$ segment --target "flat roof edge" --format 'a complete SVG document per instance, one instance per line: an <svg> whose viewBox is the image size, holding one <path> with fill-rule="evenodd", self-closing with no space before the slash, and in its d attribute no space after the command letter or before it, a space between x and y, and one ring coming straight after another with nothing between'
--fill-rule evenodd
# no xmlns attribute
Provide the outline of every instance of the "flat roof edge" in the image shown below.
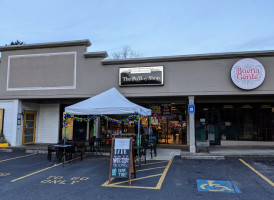
<svg viewBox="0 0 274 200"><path fill-rule="evenodd" d="M101 57L99 58L104 58L108 57L108 55L106 51L103 51L99 52L88 52L84 53L84 57L87 58L96 58Z"/></svg>
<svg viewBox="0 0 274 200"><path fill-rule="evenodd" d="M222 53L202 54L182 55L170 56L150 57L137 58L123 59L107 59L102 61L103 66L104 65L125 64L144 63L157 62L180 61L203 60L218 59L240 58L248 57L267 56L274 56L274 51L272 50L268 50L270 51L256 51L236 52Z"/></svg>
<svg viewBox="0 0 274 200"><path fill-rule="evenodd" d="M83 40L65 41L58 42L42 43L31 44L19 45L14 45L4 46L0 46L0 51L18 50L30 49L43 48L50 48L59 47L76 46L83 45L88 47L89 46L91 45L91 42L87 39Z"/></svg>

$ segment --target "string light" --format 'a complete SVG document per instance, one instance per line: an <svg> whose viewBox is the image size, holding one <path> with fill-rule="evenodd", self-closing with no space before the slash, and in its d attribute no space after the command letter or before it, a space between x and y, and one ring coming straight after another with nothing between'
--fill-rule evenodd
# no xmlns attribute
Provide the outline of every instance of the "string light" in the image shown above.
<svg viewBox="0 0 274 200"><path fill-rule="evenodd" d="M125 122L123 123L133 120L138 120L139 118L139 116L137 112L133 113L135 114L130 115L127 117L123 119L117 120L113 118L111 118L105 115L96 115L92 116L82 117L75 116L69 113L64 114L63 125L66 129L68 126L68 120L69 118L72 119L77 122L88 122L97 119L97 117L101 117L106 120L110 122L119 124Z"/></svg>

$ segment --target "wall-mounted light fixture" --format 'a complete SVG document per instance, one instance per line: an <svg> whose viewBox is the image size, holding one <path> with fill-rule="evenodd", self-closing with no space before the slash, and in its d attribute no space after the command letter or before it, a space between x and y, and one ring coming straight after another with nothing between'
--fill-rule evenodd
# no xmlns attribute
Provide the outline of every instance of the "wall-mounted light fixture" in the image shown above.
<svg viewBox="0 0 274 200"><path fill-rule="evenodd" d="M21 117L22 113L18 113L17 118L17 125L21 125Z"/></svg>
<svg viewBox="0 0 274 200"><path fill-rule="evenodd" d="M22 114L24 116L25 109L22 109L22 113L18 113L17 118L17 125L21 125Z"/></svg>

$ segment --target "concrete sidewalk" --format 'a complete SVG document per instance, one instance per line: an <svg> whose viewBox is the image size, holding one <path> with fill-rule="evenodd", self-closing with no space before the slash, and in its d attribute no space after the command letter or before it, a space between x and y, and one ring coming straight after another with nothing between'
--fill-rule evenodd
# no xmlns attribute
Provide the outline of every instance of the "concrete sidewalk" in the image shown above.
<svg viewBox="0 0 274 200"><path fill-rule="evenodd" d="M241 155L239 156L248 155L264 155L268 156L270 155L274 156L274 145L273 147L269 146L244 146L238 147L240 146L234 147L228 147L216 146L212 146L214 147L210 147L210 154L217 155L231 156L236 155Z"/></svg>
<svg viewBox="0 0 274 200"><path fill-rule="evenodd" d="M200 152L195 154L184 151L181 152L181 156L182 158L195 159L224 159L225 157L238 156L273 156L274 158L274 147L266 146L230 146L232 147L225 146L227 147L219 146L212 146L209 148L209 152L203 151Z"/></svg>
<svg viewBox="0 0 274 200"><path fill-rule="evenodd" d="M27 145L15 146L11 146L3 148L0 148L0 152L6 152L21 151L25 151L27 153L47 153L48 149L48 145L51 145L49 144L35 144L31 145ZM32 152L27 152L30 151Z"/></svg>
<svg viewBox="0 0 274 200"><path fill-rule="evenodd" d="M195 159L223 159L227 156L274 156L274 147L268 146L230 146L232 147L224 146L226 147L220 146L212 146L209 148L209 152L203 151L194 154L189 152L187 146L184 146L180 148L173 146L162 146L157 147L157 156L153 156L152 160L170 160L173 156L177 155L181 155L182 158ZM47 153L47 149L49 144L37 144L33 145L18 146L12 147L0 148L0 152L4 152L21 151L26 151L26 153L39 153L43 154ZM147 150L147 160L151 160L150 150ZM109 155L109 152L103 152L105 156Z"/></svg>

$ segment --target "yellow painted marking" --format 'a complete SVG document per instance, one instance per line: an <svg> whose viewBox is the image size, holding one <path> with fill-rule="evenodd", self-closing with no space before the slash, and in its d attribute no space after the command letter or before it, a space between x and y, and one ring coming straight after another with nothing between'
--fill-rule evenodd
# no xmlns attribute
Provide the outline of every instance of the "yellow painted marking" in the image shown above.
<svg viewBox="0 0 274 200"><path fill-rule="evenodd" d="M243 160L241 159L239 159L239 160L253 171L258 175L272 186L274 187L274 182L271 181L259 172L247 163Z"/></svg>
<svg viewBox="0 0 274 200"><path fill-rule="evenodd" d="M155 169L164 168L167 166L160 166L162 167L149 168L148 169L136 170L136 172L146 171Z"/></svg>
<svg viewBox="0 0 274 200"><path fill-rule="evenodd" d="M212 183L215 181L207 181L208 183L200 185L200 188L204 189L205 190L206 190L205 186L208 185L211 187L219 188L215 190L213 189L207 189L207 191L223 191L227 190L229 191L233 191L233 190L227 187L223 186L219 185L221 184L216 184Z"/></svg>
<svg viewBox="0 0 274 200"><path fill-rule="evenodd" d="M59 163L59 164L51 166L52 167L48 167L37 171L30 174L28 174L24 176L20 177L16 179L11 180L11 182L16 182L17 181L28 177L39 173L55 167L62 165L64 163ZM80 159L80 157L64 162L66 163L70 162L74 160Z"/></svg>
<svg viewBox="0 0 274 200"><path fill-rule="evenodd" d="M160 179L156 187L157 189L161 189L162 184L169 169L173 161L174 157L174 155L171 160L169 162L162 175L160 178Z"/></svg>
<svg viewBox="0 0 274 200"><path fill-rule="evenodd" d="M129 188L144 189L158 189L155 187L150 187L136 186L128 186L114 185L109 185L106 187L110 187L125 188Z"/></svg>
<svg viewBox="0 0 274 200"><path fill-rule="evenodd" d="M161 167L150 168L150 169L139 170L136 172L141 171L143 171L148 170L160 168L165 168L164 172L160 174L152 175L144 177L137 178L135 179L131 179L131 181L135 181L149 178L159 176L161 176L160 179L157 184L156 187L152 187L136 186L130 186L118 185L120 184L129 182L129 180L113 183L109 184L109 180L108 180L103 184L100 186L108 187L112 187L129 188L146 189L161 189L162 184L169 169L169 168L171 165L174 158L174 155L171 160L169 162L167 166ZM162 161L161 162L149 163L145 165L167 162L169 161ZM111 181L115 180L113 179L115 178L111 178Z"/></svg>
<svg viewBox="0 0 274 200"><path fill-rule="evenodd" d="M11 174L9 173L0 173L0 176L9 176Z"/></svg>
<svg viewBox="0 0 274 200"><path fill-rule="evenodd" d="M22 179L26 178L33 175L47 170L53 168L57 166L62 165L62 163L59 163L59 164L46 168L43 169L32 173L21 177L16 179L11 180L11 182L15 182Z"/></svg>
<svg viewBox="0 0 274 200"><path fill-rule="evenodd" d="M0 162L3 162L16 159L30 156L35 155L35 153L31 154L23 156L16 157L3 160L0 160Z"/></svg>
<svg viewBox="0 0 274 200"><path fill-rule="evenodd" d="M100 186L109 187L117 187L132 188L136 188L151 189L156 189L155 187L151 187L135 186L121 186L117 185L120 184L125 183L130 181L128 180L124 181L114 183L110 184L109 183L108 185L109 181L107 181L103 184ZM151 178L152 177L160 176L163 174L155 174L157 175L152 175L144 177L137 178L135 179L131 179L131 181L135 181L143 179ZM113 178L111 178L111 181L115 179Z"/></svg>
<svg viewBox="0 0 274 200"><path fill-rule="evenodd" d="M70 182L69 181L62 179L65 177L61 176L50 176L46 179L41 181L41 183L59 184L66 184L66 182ZM85 181L89 179L89 177L73 177L71 179L70 178L71 182L70 184L72 185L76 183L78 183L82 181Z"/></svg>
<svg viewBox="0 0 274 200"><path fill-rule="evenodd" d="M149 178L163 175L161 174L155 174L157 175L152 175L138 178L134 179L130 180L132 181L135 181ZM123 181L110 184L112 185L117 185L123 183L129 182L129 180L125 180L127 181Z"/></svg>

